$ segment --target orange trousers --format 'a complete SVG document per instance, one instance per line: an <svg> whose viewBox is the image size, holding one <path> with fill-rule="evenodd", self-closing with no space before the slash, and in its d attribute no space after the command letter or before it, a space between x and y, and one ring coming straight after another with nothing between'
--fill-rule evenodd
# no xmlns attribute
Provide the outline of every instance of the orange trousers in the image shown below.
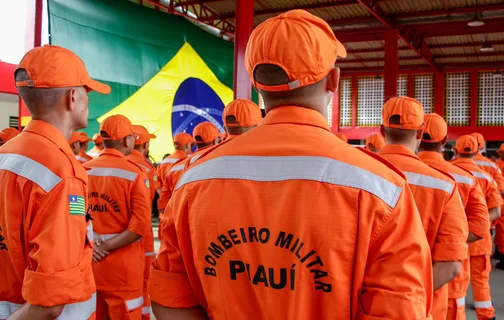
<svg viewBox="0 0 504 320"><path fill-rule="evenodd" d="M485 320L495 318L494 308L492 302L489 282L490 278L491 264L489 254L484 256L470 256L470 268L472 288L473 290L474 304L477 314L478 320Z"/></svg>
<svg viewBox="0 0 504 320"><path fill-rule="evenodd" d="M447 284L435 291L434 291L432 312L431 312L433 320L445 320L446 318L447 313L448 291L448 284Z"/></svg>
<svg viewBox="0 0 504 320"><path fill-rule="evenodd" d="M150 253L146 253L145 260L144 276L143 289L143 294L144 302L142 310L142 318L143 320L147 320L151 319L150 314L150 309L151 301L148 292L148 282L150 275L150 269L151 265L155 258L155 256Z"/></svg>
<svg viewBox="0 0 504 320"><path fill-rule="evenodd" d="M448 299L448 308L447 313L446 320L466 320L465 307L465 298L461 298L457 299Z"/></svg>
<svg viewBox="0 0 504 320"><path fill-rule="evenodd" d="M495 235L494 242L496 246L498 251L500 254L504 254L504 217L500 217L496 222L495 227L496 234ZM502 209L503 211L504 209L504 205Z"/></svg>
<svg viewBox="0 0 504 320"><path fill-rule="evenodd" d="M114 292L110 291L97 291L96 320L139 320L142 318L143 292L139 291Z"/></svg>

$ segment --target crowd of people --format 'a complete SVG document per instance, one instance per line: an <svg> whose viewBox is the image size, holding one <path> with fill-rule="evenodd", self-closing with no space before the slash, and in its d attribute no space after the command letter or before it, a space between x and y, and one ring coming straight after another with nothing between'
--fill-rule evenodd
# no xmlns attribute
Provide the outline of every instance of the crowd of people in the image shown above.
<svg viewBox="0 0 504 320"><path fill-rule="evenodd" d="M465 295L471 282L478 319L495 319L489 280L493 231L497 258L504 254L504 222L501 216L504 192L504 144L499 150L500 159L495 163L480 154L486 143L479 133L457 137L454 160L446 161L442 152L449 136L445 120L437 114L425 114L421 103L410 97L391 98L383 105L381 133L369 136L363 149L350 146L344 134L333 134L327 124L327 106L339 83L338 57L346 57L346 51L326 22L303 10L293 10L263 22L252 32L244 60L253 85L263 97L267 113L264 119L258 106L250 101L237 99L223 109L224 135L210 122L199 123L191 134L181 132L173 137L175 151L157 165L148 160L150 140L157 137L122 115L111 115L100 124L100 131L91 138L79 130L87 127L89 90L107 94L111 88L90 78L82 61L72 51L56 46L37 47L24 56L14 75L18 90L33 118L21 133L9 128L0 132L0 319L150 319L151 309L158 319L465 319ZM151 208L156 199L160 214L160 252L155 252Z"/></svg>

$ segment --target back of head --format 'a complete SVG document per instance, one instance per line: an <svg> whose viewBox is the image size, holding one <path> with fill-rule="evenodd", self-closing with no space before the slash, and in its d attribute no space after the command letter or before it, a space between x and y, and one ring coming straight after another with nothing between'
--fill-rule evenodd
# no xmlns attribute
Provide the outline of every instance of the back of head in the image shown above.
<svg viewBox="0 0 504 320"><path fill-rule="evenodd" d="M383 119L382 132L385 135L387 144L398 144L410 147L410 149L416 149L417 142L421 137L422 132L424 128L424 114L423 107L420 102L412 98L406 97L394 97L386 102L382 110L382 121Z"/></svg>
<svg viewBox="0 0 504 320"><path fill-rule="evenodd" d="M339 79L339 69L333 67L337 57L346 57L346 51L342 44L337 40L331 27L323 20L303 10L293 10L267 20L254 29L247 45L245 62L247 70L254 86L261 94L264 100L267 111L282 105L291 105L304 107L316 110L327 117L326 108L330 101L331 95L330 91L336 91Z"/></svg>
<svg viewBox="0 0 504 320"><path fill-rule="evenodd" d="M475 156L478 152L478 144L479 146L477 139L470 135L465 135L458 138L455 145L454 150L457 156L461 158L474 158Z"/></svg>
<svg viewBox="0 0 504 320"><path fill-rule="evenodd" d="M475 132L470 135L473 137L477 140L478 144L478 150L480 151L484 149L485 147L485 140L483 135L479 133Z"/></svg>
<svg viewBox="0 0 504 320"><path fill-rule="evenodd" d="M385 144L385 140L381 134L372 134L366 139L365 144L365 148L370 151L373 152L377 153L382 149Z"/></svg>
<svg viewBox="0 0 504 320"><path fill-rule="evenodd" d="M96 147L97 146L98 148L102 148L103 146L103 141L102 136L98 133L93 135L93 139L92 139Z"/></svg>
<svg viewBox="0 0 504 320"><path fill-rule="evenodd" d="M262 118L260 108L256 104L249 100L241 99L237 99L228 104L225 108L223 112L223 122L225 126L228 133L232 135L239 135L244 133L248 131L258 125Z"/></svg>
<svg viewBox="0 0 504 320"><path fill-rule="evenodd" d="M139 151L145 155L146 157L149 151L150 140L156 138L155 134L150 134L148 130L144 126L140 125L135 125L134 124L133 129L137 137L135 141L134 149Z"/></svg>
<svg viewBox="0 0 504 320"><path fill-rule="evenodd" d="M137 137L135 133L134 128L130 120L126 117L122 115L114 115L107 118L101 123L100 128L100 134L102 137L105 148L115 149L119 151L125 155L129 155L133 150L136 138Z"/></svg>
<svg viewBox="0 0 504 320"><path fill-rule="evenodd" d="M192 146L194 142L194 140L192 136L184 132L182 132L177 134L173 137L174 145L175 149L181 151L182 151L187 154L192 150Z"/></svg>
<svg viewBox="0 0 504 320"><path fill-rule="evenodd" d="M80 143L81 137L81 133L79 132L73 132L71 135L70 139L68 141L74 155L78 155L81 149L81 141Z"/></svg>
<svg viewBox="0 0 504 320"><path fill-rule="evenodd" d="M193 137L198 149L217 144L217 138L221 136L220 132L218 130L212 123L208 122L202 122L195 127L193 131Z"/></svg>
<svg viewBox="0 0 504 320"><path fill-rule="evenodd" d="M502 145L501 143L499 150L498 148L497 153L501 160L502 158L504 161L504 142Z"/></svg>
<svg viewBox="0 0 504 320"><path fill-rule="evenodd" d="M443 145L446 143L448 130L447 129L447 125L444 119L440 115L433 113L424 115L425 128L420 145L419 150L424 151L431 151L435 152L442 153L443 149Z"/></svg>

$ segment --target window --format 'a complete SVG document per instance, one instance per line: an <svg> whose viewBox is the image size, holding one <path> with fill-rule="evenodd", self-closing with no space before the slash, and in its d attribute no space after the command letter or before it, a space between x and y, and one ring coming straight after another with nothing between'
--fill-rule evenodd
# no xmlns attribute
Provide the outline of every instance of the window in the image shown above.
<svg viewBox="0 0 504 320"><path fill-rule="evenodd" d="M381 125L382 121L381 113L384 102L384 80L382 77L378 78L374 77L358 77L357 122L357 126L362 126L366 127L371 126L377 126Z"/></svg>
<svg viewBox="0 0 504 320"><path fill-rule="evenodd" d="M352 125L352 78L343 78L340 82L340 88L339 92L340 98L340 126L343 127Z"/></svg>
<svg viewBox="0 0 504 320"><path fill-rule="evenodd" d="M477 116L477 126L504 126L504 76L495 76L493 72L479 72L479 84Z"/></svg>
<svg viewBox="0 0 504 320"><path fill-rule="evenodd" d="M9 116L9 127L12 128L18 129L19 122L19 118L15 116Z"/></svg>
<svg viewBox="0 0 504 320"><path fill-rule="evenodd" d="M408 96L408 75L400 75L399 77L398 75L397 96L399 97L404 96Z"/></svg>
<svg viewBox="0 0 504 320"><path fill-rule="evenodd" d="M447 73L445 76L445 107L444 114L446 121L449 126L468 126L470 121L470 89L469 91L470 83L470 73Z"/></svg>
<svg viewBox="0 0 504 320"><path fill-rule="evenodd" d="M434 74L423 74L421 75L415 75L414 80L414 98L416 99L423 105L425 113L434 113L434 92L433 94L434 86Z"/></svg>

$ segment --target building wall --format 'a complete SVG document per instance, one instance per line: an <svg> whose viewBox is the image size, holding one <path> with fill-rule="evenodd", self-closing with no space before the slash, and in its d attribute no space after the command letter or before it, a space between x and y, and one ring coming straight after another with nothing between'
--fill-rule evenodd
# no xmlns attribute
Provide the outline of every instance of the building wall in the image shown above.
<svg viewBox="0 0 504 320"><path fill-rule="evenodd" d="M4 128L9 127L9 117L13 116L14 117L18 117L19 97L16 95L10 94L0 93L0 130Z"/></svg>

